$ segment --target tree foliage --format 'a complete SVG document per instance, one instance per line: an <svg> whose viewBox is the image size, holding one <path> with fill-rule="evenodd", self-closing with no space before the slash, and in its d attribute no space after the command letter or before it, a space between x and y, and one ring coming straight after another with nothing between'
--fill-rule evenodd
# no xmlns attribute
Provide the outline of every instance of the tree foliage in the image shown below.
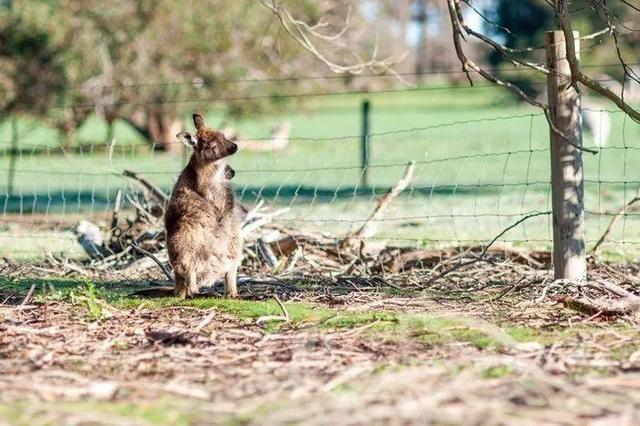
<svg viewBox="0 0 640 426"><path fill-rule="evenodd" d="M42 114L46 112L50 104L60 99L67 83L64 71L61 50L52 43L49 34L30 24L19 17L6 15L0 16L0 117L12 113Z"/></svg>
<svg viewBox="0 0 640 426"><path fill-rule="evenodd" d="M239 79L265 79L290 75L309 69L309 56L299 54L300 48L287 37L280 37L272 16L250 2L239 0L204 0L196 2L185 0L116 0L106 3L100 0L51 0L34 4L28 1L15 6L9 28L11 32L22 31L14 22L28 21L39 27L48 45L56 55L49 55L43 50L42 58L55 58L56 70L64 88L64 96L42 98L42 108L30 112L51 121L69 134L91 113L95 112L110 123L120 118L132 125L146 138L162 147L176 146L175 135L179 117L196 108L203 110L222 98L229 113L239 113L255 109L260 102L243 99L259 92L268 95L279 82L259 84L247 82L230 83ZM27 50L21 50L20 58L13 58L12 67L18 67L23 58L35 59ZM298 2L307 14L313 14L315 1ZM29 89L34 93L41 93L53 83L46 81ZM303 83L289 82L287 87Z"/></svg>
<svg viewBox="0 0 640 426"><path fill-rule="evenodd" d="M487 14L493 23L485 22L486 31L495 36L504 39L504 46L515 49L523 49L528 47L544 45L544 32L554 27L554 21L553 10L542 0L520 0L516 1L498 0L493 9L489 9ZM489 56L490 62L495 66L505 58L493 50Z"/></svg>

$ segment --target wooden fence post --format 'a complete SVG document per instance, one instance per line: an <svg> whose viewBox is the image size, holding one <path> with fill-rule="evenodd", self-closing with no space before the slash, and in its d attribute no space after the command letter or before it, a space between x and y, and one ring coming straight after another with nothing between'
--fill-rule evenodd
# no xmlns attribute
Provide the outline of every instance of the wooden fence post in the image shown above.
<svg viewBox="0 0 640 426"><path fill-rule="evenodd" d="M546 51L547 65L550 72L547 78L547 88L551 119L562 135L550 128L550 143L553 234L553 259L555 279L582 280L586 279L586 263L584 233L584 192L582 152L567 141L563 135L570 138L575 145L582 146L582 136L580 114L580 94L571 83L571 73L569 63L566 58L565 37L563 31L553 31L546 34L547 47ZM579 52L579 42L578 33L574 31L573 36L576 46L575 52Z"/></svg>

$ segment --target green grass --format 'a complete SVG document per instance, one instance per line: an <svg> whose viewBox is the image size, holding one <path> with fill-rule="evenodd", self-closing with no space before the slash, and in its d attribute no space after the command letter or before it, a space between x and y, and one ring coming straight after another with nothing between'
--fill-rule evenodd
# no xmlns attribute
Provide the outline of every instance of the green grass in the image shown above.
<svg viewBox="0 0 640 426"><path fill-rule="evenodd" d="M511 375L515 373L514 369L510 366L506 365L496 365L498 366L487 367L482 373L482 377L489 379L496 379Z"/></svg>
<svg viewBox="0 0 640 426"><path fill-rule="evenodd" d="M463 342L479 349L499 348L503 346L505 338L501 336L496 336L494 331L487 332L487 327L471 325L469 320L462 317L446 317L427 315L408 315L382 311L372 311L360 312L344 310L336 310L304 302L289 302L284 305L289 316L289 322L269 321L265 326L266 332L277 332L284 326L298 328L304 327L319 330L330 330L351 329L369 325L366 332L386 338L416 338L428 348L454 342ZM0 279L0 287L9 292L24 294L32 285L36 285L35 301L42 302L49 300L65 300L81 308L85 313L85 318L90 321L98 321L108 316L108 306L118 309L158 309L182 306L201 309L213 309L240 319L254 322L259 318L269 316L281 316L283 312L275 300L237 300L212 297L185 299L171 297L161 298L140 298L127 296L137 287L129 283L111 282L96 282L50 279L9 281Z"/></svg>
<svg viewBox="0 0 640 426"><path fill-rule="evenodd" d="M103 424L110 423L143 424L156 425L189 425L203 422L207 420L207 413L198 409L197 404L174 397L170 399L162 399L151 402L137 402L133 403L108 401L72 401L51 403L47 402L20 402L12 405L0 403L0 417L12 425L55 424L65 424L64 419L80 416L84 419L88 417ZM55 418L50 417L55 413Z"/></svg>
<svg viewBox="0 0 640 426"><path fill-rule="evenodd" d="M370 189L360 188L360 104L364 96L356 95L312 99L288 112L278 112L227 122L245 137L266 137L273 125L287 119L292 125L292 137L313 137L321 140L293 140L284 151L269 153L241 152L230 159L237 172L234 182L240 201L251 204L260 197L276 208L286 206L292 210L277 219L297 228L343 234L358 225L372 209L372 192L382 192L402 176L406 161L418 161L413 184L405 194L392 204L380 226L379 237L409 239L403 242L433 246L487 240L528 211L550 211L548 139L547 123L538 110L515 102L501 89L483 87L475 89L440 88L432 91L367 95L372 104L371 168L369 174ZM119 175L125 168L141 172L168 191L185 158L150 151L133 131L120 122L115 129L117 143L111 155L105 149L87 149L81 153L61 155L29 154L29 144L56 146L60 143L54 132L35 122L22 121L20 127L23 153L18 160L12 196L0 193L0 207L4 212L45 214L45 220L53 220L60 215L96 219L99 213L109 213L117 190L131 184ZM613 127L608 149L595 156L585 154L587 239L592 243L601 235L611 217L593 214L598 211L615 211L631 198L640 184L640 151L632 145L640 129L621 114L612 114ZM50 232L0 221L0 254L27 257L38 256L45 249L80 255L79 249L67 227ZM538 248L548 248L551 235L550 217L540 217L527 221L504 236L504 240ZM640 221L638 215L629 215L610 234L613 241L640 242ZM78 141L105 145L105 126L94 117L79 132ZM637 255L637 245L605 245L608 258L622 260ZM0 187L6 188L8 156L0 156ZM206 118L213 127L223 121L222 111L213 107ZM0 142L9 140L9 122L0 126ZM188 117L184 117L185 128L193 128ZM352 136L334 141L321 139Z"/></svg>
<svg viewBox="0 0 640 426"><path fill-rule="evenodd" d="M276 332L284 325L295 327L311 327L323 330L348 329L375 323L392 323L399 322L398 315L384 312L363 312L337 311L313 304L302 302L289 302L284 305L289 317L289 322L275 321L268 321L265 328L269 332ZM211 297L207 298L184 299L178 298L164 298L144 299L124 297L112 298L112 306L122 309L128 309L137 308L142 306L148 309L157 309L167 307L185 306L202 309L215 309L223 313L232 315L240 319L254 321L262 317L271 316L282 316L283 312L275 300L271 299L262 301L248 300L237 300Z"/></svg>
<svg viewBox="0 0 640 426"><path fill-rule="evenodd" d="M84 309L88 320L95 321L103 319L105 314L105 303L117 309L134 309L143 307L150 310L171 307L188 307L200 309L214 309L241 319L254 321L261 317L283 315L282 310L274 299L258 300L229 299L214 297L201 297L189 299L174 297L146 298L132 297L127 295L141 288L137 283L119 281L109 282L95 282L84 280L58 279L22 279L12 281L0 276L0 289L7 293L25 294L35 284L35 302L43 302L47 300L67 301ZM338 311L305 302L289 302L284 304L290 319L288 324L297 327L311 326L323 329L338 329L351 328L374 323L399 322L398 317L394 314L383 312L364 312ZM276 331L284 323L270 320L267 324L267 331Z"/></svg>

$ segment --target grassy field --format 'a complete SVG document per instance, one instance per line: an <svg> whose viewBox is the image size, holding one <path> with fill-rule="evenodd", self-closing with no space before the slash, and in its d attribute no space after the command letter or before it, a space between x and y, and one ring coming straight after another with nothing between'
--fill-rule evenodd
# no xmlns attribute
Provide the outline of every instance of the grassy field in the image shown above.
<svg viewBox="0 0 640 426"><path fill-rule="evenodd" d="M357 225L372 209L374 194L385 190L402 176L406 161L417 161L416 176L407 194L395 202L381 225L380 237L405 238L426 244L487 240L528 211L549 211L548 126L539 111L516 103L497 88L437 88L433 90L368 95L372 105L370 188L360 188L360 105L364 97L353 95L311 99L290 112L266 114L229 123L244 137L267 137L271 127L284 120L292 123L292 141L284 151L268 153L241 152L230 160L237 173L233 183L242 202L251 204L261 197L274 206L291 206L291 212L280 218L293 225L340 234ZM11 131L7 122L0 129L0 141L5 142L0 171L0 207L6 213L44 215L45 221L63 214L93 219L110 210L116 189L131 186L120 174L125 168L145 174L168 191L185 158L150 151L131 129L119 122L115 130L116 143L111 151L105 149L105 126L94 118L79 131L78 142L94 144L76 153L62 153L56 133L35 123L21 122L19 131L22 154L17 160L13 194L7 195L9 158L6 154ZM608 147L595 156L585 155L586 200L589 241L596 241L611 217L599 213L617 210L635 194L640 182L638 138L638 127L620 114L612 114L613 128ZM26 233L24 226L14 226L4 219L5 237L0 238L0 254L31 252L30 246L50 246L53 239L61 251L74 250L72 236L64 229L54 236L33 228ZM548 245L550 233L548 216L529 221L506 236L504 240L541 247ZM640 229L636 216L628 215L614 231L612 239L630 244L610 246L616 251L634 254L634 242L640 242ZM212 106L207 117L211 126L223 122L221 111ZM42 146L52 147L48 153L30 151ZM184 128L193 128L187 117Z"/></svg>

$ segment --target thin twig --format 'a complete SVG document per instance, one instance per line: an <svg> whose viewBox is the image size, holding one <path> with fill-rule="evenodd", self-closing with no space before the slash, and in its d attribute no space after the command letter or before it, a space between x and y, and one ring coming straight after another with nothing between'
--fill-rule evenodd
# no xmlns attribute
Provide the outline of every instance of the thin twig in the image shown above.
<svg viewBox="0 0 640 426"><path fill-rule="evenodd" d="M597 251L599 248L605 241L611 232L613 228L617 222L627 211L634 204L640 201L640 188L635 197L622 207L613 217L605 230L594 246L593 246L589 252L591 254L597 253Z"/></svg>
<svg viewBox="0 0 640 426"><path fill-rule="evenodd" d="M265 261L270 268L274 268L278 263L278 259L271 248L262 238L258 238L257 245L258 251Z"/></svg>
<svg viewBox="0 0 640 426"><path fill-rule="evenodd" d="M174 277L171 273L161 261L154 255L148 251L143 249L140 247L132 243L131 246L134 250L147 257L148 257L154 261L161 269L166 276L170 281L174 281Z"/></svg>
<svg viewBox="0 0 640 426"><path fill-rule="evenodd" d="M342 247L353 246L354 241L372 237L376 232L375 223L384 213L389 205L401 192L405 190L412 180L415 168L415 162L411 161L407 166L403 177L394 185L389 190L378 202L377 206L364 223L354 234L346 237L341 245Z"/></svg>
<svg viewBox="0 0 640 426"><path fill-rule="evenodd" d="M314 39L332 43L334 47L340 47L337 42L345 32L349 24L351 14L349 13L346 23L342 30L333 35L328 35L317 32L317 28L324 27L322 22L315 25L309 25L293 17L289 11L284 7L279 0L259 0L262 5L269 10L277 17L285 31L302 47L327 66L334 72L338 73L361 74L368 69L378 72L389 72L399 78L398 74L393 71L391 67L403 60L407 53L402 54L397 57L391 57L380 60L376 58L377 54L377 43L375 43L369 60L365 61L360 59L357 53L353 51L348 53L357 58L355 64L341 64L332 60L324 53L319 48Z"/></svg>
<svg viewBox="0 0 640 426"><path fill-rule="evenodd" d="M640 111L635 109L624 100L624 91L621 97L606 87L598 83L581 72L575 49L572 26L569 17L566 4L566 0L557 0L553 3L557 19L565 35L566 53L566 58L570 65L572 75L571 76L572 84L579 82L615 103L627 115L636 122L640 122ZM626 75L627 73L627 66L622 57L618 47L617 36L617 32L613 29L613 34L616 39L616 47L618 50L618 55Z"/></svg>
<svg viewBox="0 0 640 426"><path fill-rule="evenodd" d="M169 197L159 188L144 177L135 172L128 170L124 170L122 174L123 176L128 177L134 180L156 197L162 204L166 203Z"/></svg>
<svg viewBox="0 0 640 426"><path fill-rule="evenodd" d="M259 325L263 324L269 321L281 321L286 322L290 321L290 316L283 303L276 294L273 294L273 297L276 301L282 312L282 315L269 315L260 317L256 320L256 324Z"/></svg>
<svg viewBox="0 0 640 426"><path fill-rule="evenodd" d="M22 301L20 305L23 306L28 304L32 300L35 289L35 284L32 284L28 292Z"/></svg>
<svg viewBox="0 0 640 426"><path fill-rule="evenodd" d="M213 320L216 315L216 311L212 311L204 317L195 328L195 332L199 332L205 327Z"/></svg>
<svg viewBox="0 0 640 426"><path fill-rule="evenodd" d="M552 212L548 211L544 212L537 212L529 214L521 218L503 230L492 239L485 247L479 256L476 258L467 262L462 262L457 264L451 268L444 271L437 276L429 280L428 283L435 281L463 267L471 265L480 261L484 259L484 257L491 246L501 237L510 230L514 228L525 221L533 217L548 215Z"/></svg>

